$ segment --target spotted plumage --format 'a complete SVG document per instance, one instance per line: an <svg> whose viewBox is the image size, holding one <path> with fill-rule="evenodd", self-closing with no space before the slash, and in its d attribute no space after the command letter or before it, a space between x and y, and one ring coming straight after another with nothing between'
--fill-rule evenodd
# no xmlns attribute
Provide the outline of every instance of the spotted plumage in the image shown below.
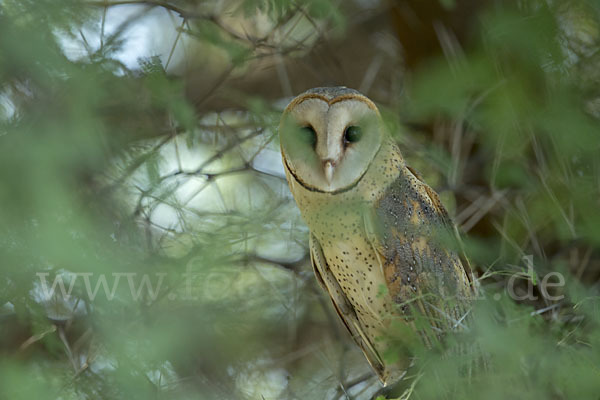
<svg viewBox="0 0 600 400"><path fill-rule="evenodd" d="M473 295L470 275L453 249L453 225L437 195L406 163L394 141L385 131L379 112L374 103L358 92L348 88L317 88L306 92L295 98L284 111L280 126L282 155L290 189L310 230L310 253L317 280L330 297L337 312L384 385L403 376L410 363L410 348L399 349L387 339L394 321L399 320L430 346L433 335L440 335L447 330L460 328L466 313L468 302ZM426 331L414 324L417 316L426 318L431 329ZM402 353L396 361L389 361L385 354L392 350Z"/></svg>

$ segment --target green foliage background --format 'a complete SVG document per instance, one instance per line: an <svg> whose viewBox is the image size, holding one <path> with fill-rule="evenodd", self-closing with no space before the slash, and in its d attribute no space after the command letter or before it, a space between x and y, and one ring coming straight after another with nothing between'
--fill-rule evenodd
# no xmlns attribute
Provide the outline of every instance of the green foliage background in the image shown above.
<svg viewBox="0 0 600 400"><path fill-rule="evenodd" d="M600 388L599 286L600 264L600 3L593 1L481 1L476 13L460 13L467 2L433 1L430 7L461 16L460 23L471 27L468 35L453 35L451 21L437 27L436 51L414 63L408 40L427 47L426 36L406 38L393 23L395 7L411 7L411 1L154 1L2 0L0 12L0 399L149 399L218 399L432 398L508 398L597 399ZM448 338L448 343L474 343L489 357L490 366L464 374L465 356L447 357L425 348L414 348L418 360L406 379L384 392L315 284L307 254L307 233L281 173L276 132L280 111L290 96L310 87L332 84L354 85L377 102L408 159L440 193L464 233L468 253L478 271L482 298L474 304L474 327L464 335ZM134 24L149 24L146 15L157 12L168 17L150 28L166 32L165 20L175 26L172 43L163 52L147 54L135 67L122 62ZM44 296L41 277L51 284L57 277L73 287L71 296ZM543 280L552 271L561 273L565 283L544 296ZM109 30L106 16L134 6L127 21ZM91 299L84 275L93 289L105 275L109 289L120 275L112 297L101 289ZM523 300L511 299L506 290L511 276L518 276L515 291ZM527 270L526 255L532 255L534 270ZM137 291L146 275L151 286Z"/></svg>

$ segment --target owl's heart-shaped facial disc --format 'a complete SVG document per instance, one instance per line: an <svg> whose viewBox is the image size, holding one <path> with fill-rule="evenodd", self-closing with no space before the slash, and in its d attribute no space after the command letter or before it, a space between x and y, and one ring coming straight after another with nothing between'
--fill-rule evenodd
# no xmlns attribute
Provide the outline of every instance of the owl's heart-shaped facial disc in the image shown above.
<svg viewBox="0 0 600 400"><path fill-rule="evenodd" d="M325 88L330 91L321 90L308 91L295 98L284 111L280 126L280 138L283 157L288 170L300 184L311 190L325 192L335 192L348 189L357 183L365 173L380 147L383 139L383 131L380 115L374 103L356 91L344 88Z"/></svg>

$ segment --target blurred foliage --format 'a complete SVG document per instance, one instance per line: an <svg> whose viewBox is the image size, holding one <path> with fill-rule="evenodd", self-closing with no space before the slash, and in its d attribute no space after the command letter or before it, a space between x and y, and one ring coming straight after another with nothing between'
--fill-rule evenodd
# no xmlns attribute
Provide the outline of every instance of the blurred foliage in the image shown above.
<svg viewBox="0 0 600 400"><path fill-rule="evenodd" d="M249 399L488 398L597 399L600 386L600 315L598 284L600 277L600 74L600 3L581 0L539 0L466 2L393 0L386 1L280 0L179 1L1 0L0 7L0 383L0 399L163 398ZM482 299L474 305L471 331L447 338L448 344L482 350L488 366L477 365L477 354L447 355L415 345L416 363L406 379L384 392L314 281L307 253L307 232L285 183L276 133L280 112L291 96L312 86L351 85L376 100L408 160L440 193L465 236L468 253L478 271ZM56 283L54 294L44 290Z"/></svg>

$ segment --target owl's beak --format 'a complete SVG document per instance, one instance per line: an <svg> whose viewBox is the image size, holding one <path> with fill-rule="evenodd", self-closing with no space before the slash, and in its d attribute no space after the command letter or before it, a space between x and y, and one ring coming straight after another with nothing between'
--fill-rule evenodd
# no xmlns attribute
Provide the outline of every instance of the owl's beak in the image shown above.
<svg viewBox="0 0 600 400"><path fill-rule="evenodd" d="M331 160L326 160L324 163L324 171L325 177L328 183L331 183L332 181L335 166L335 162Z"/></svg>

